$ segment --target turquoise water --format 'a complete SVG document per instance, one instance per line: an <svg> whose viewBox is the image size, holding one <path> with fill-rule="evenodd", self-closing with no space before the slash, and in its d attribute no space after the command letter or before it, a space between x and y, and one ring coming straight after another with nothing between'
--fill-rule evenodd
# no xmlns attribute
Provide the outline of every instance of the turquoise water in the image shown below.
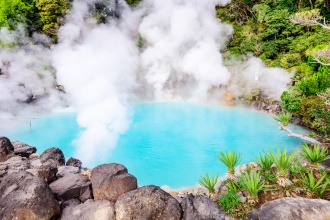
<svg viewBox="0 0 330 220"><path fill-rule="evenodd" d="M129 130L121 136L116 148L106 162L122 163L128 168L129 172L137 177L139 185L155 184L160 186L167 185L173 188L177 188L196 185L200 175L206 172L217 174L224 176L227 168L215 158L221 150L234 149L243 153L242 163L250 162L262 149L275 148L278 144L282 149L285 145L290 151L302 143L299 139L288 137L286 132L278 129L278 124L270 115L251 110L241 108L221 107L182 103L147 103L134 106L132 122ZM37 147L40 153L47 148L54 146L61 148L67 158L73 155L73 147L71 143L77 136L80 130L75 121L75 113L58 113L44 116L32 121L30 130L30 121L23 123L13 131L4 133L12 140L19 140ZM290 127L297 132L307 132L298 127Z"/></svg>

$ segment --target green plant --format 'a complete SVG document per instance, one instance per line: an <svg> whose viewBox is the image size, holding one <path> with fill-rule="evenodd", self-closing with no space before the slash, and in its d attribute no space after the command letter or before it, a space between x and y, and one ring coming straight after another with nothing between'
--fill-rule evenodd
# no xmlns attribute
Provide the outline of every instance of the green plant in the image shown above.
<svg viewBox="0 0 330 220"><path fill-rule="evenodd" d="M234 150L231 151L221 152L220 153L219 157L218 155L218 160L225 164L227 166L228 172L228 179L233 178L233 177L235 173L235 166L239 164L241 160L241 153L238 153Z"/></svg>
<svg viewBox="0 0 330 220"><path fill-rule="evenodd" d="M235 191L229 190L229 191L222 195L218 201L219 206L226 212L230 212L229 213L233 212L233 208L237 208L237 205L238 207L240 201L238 196Z"/></svg>
<svg viewBox="0 0 330 220"><path fill-rule="evenodd" d="M231 191L237 192L242 189L242 187L239 182L237 182L231 179L228 179L226 184L227 188Z"/></svg>
<svg viewBox="0 0 330 220"><path fill-rule="evenodd" d="M271 169L271 165L272 166L274 162L273 163L273 158L268 154L264 151L264 152L262 155L260 152L259 157L256 158L257 163L261 170L265 172L267 174L269 174Z"/></svg>
<svg viewBox="0 0 330 220"><path fill-rule="evenodd" d="M306 186L311 197L316 196L321 197L325 191L327 187L330 183L329 179L327 179L327 174L325 173L324 172L319 180L317 180L314 176L312 170L311 172L307 172L307 175L302 175L304 176L300 179L302 183Z"/></svg>
<svg viewBox="0 0 330 220"><path fill-rule="evenodd" d="M259 172L255 172L255 173L250 172L245 174L240 177L240 183L244 189L248 191L249 195L248 200L251 204L254 204L258 202L258 193L264 188L265 182L260 180L261 175L260 174Z"/></svg>
<svg viewBox="0 0 330 220"><path fill-rule="evenodd" d="M284 126L287 126L288 125L290 120L292 116L289 112L285 112L287 113L279 114L278 116L274 117L275 120L279 122Z"/></svg>
<svg viewBox="0 0 330 220"><path fill-rule="evenodd" d="M215 193L215 185L217 184L218 180L218 176L219 175L215 176L212 174L211 178L206 172L205 176L201 176L199 180L200 185L204 186L208 190L210 194Z"/></svg>
<svg viewBox="0 0 330 220"><path fill-rule="evenodd" d="M301 155L306 159L313 165L317 165L317 164L322 162L325 160L330 158L330 153L327 152L327 148L323 147L322 149L320 146L316 145L314 145L311 149L307 143L304 143L302 146L301 150Z"/></svg>
<svg viewBox="0 0 330 220"><path fill-rule="evenodd" d="M288 155L287 156L287 151L285 147L282 153L280 149L277 145L277 155L275 154L271 148L270 149L270 155L273 159L275 166L276 164L277 170L276 177L277 177L279 185L284 186L285 184L286 179L288 178L289 172L289 168L295 164L296 163L296 159L295 156L296 152L295 151Z"/></svg>

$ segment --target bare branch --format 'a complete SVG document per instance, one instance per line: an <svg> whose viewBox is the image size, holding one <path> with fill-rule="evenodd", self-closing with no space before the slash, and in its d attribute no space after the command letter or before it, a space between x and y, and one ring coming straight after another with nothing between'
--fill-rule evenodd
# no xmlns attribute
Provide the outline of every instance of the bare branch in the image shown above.
<svg viewBox="0 0 330 220"><path fill-rule="evenodd" d="M290 17L290 21L295 24L298 24L304 26L320 26L326 29L330 30L330 26L326 24L325 18L322 17L319 11L315 9L315 10L306 11L300 12L295 14ZM319 22L319 20L323 20L323 23Z"/></svg>
<svg viewBox="0 0 330 220"><path fill-rule="evenodd" d="M288 132L289 133L288 136L296 137L308 142L319 145L321 146L322 144L318 141L312 138L299 134L293 132L285 126L280 123L279 123L281 131L282 130L284 130Z"/></svg>

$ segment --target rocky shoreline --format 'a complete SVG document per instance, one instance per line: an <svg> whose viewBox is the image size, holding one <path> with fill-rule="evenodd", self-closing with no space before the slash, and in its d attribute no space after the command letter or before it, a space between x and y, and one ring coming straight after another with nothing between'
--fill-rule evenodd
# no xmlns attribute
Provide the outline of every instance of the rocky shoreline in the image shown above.
<svg viewBox="0 0 330 220"><path fill-rule="evenodd" d="M0 137L0 219L6 220L13 219L23 219L27 220L38 219L91 220L152 219L185 219L189 220L200 219L228 220L233 218L226 216L218 204L201 191L192 190L179 194L174 193L169 194L157 186L151 186L138 187L138 179L129 173L125 166L113 163L103 164L91 169L82 168L82 164L78 159L72 158L66 161L62 151L58 148L53 147L46 150L41 154L36 154L36 148L17 141L11 142L7 137ZM247 216L252 219L330 219L330 201L317 199L313 200L309 199L288 197L265 203L259 209L251 211Z"/></svg>

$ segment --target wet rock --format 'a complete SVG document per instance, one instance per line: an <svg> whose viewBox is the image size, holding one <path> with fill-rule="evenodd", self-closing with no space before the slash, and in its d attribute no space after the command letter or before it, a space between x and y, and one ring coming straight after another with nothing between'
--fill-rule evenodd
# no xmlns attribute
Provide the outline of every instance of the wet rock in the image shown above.
<svg viewBox="0 0 330 220"><path fill-rule="evenodd" d="M127 168L119 164L112 163L110 164L106 164L100 165L93 169L91 176L93 190L94 200L100 200L104 199L112 201L116 201L119 196L125 193L137 189L137 181L135 177L127 172Z"/></svg>
<svg viewBox="0 0 330 220"><path fill-rule="evenodd" d="M61 220L115 220L114 205L112 202L105 200L99 200L95 201L91 200L89 200L85 202L85 203L77 205L75 204L65 207L62 213Z"/></svg>
<svg viewBox="0 0 330 220"><path fill-rule="evenodd" d="M58 166L61 166L65 164L65 158L63 153L59 148L53 147L46 150L40 155L40 159L42 163L44 163L49 160L51 160L55 161Z"/></svg>
<svg viewBox="0 0 330 220"><path fill-rule="evenodd" d="M58 169L57 174L57 178L61 178L69 174L76 174L80 173L80 169L78 167L70 166L59 166Z"/></svg>
<svg viewBox="0 0 330 220"><path fill-rule="evenodd" d="M14 153L17 155L24 157L29 158L30 155L34 153L36 153L36 148L32 146L30 146L24 143L17 141L13 142L12 143L12 144L14 148Z"/></svg>
<svg viewBox="0 0 330 220"><path fill-rule="evenodd" d="M79 200L83 202L88 199L92 199L91 182L89 179L79 174L69 174L51 183L49 186L52 191L57 199L61 201L64 201L72 199L81 199Z"/></svg>
<svg viewBox="0 0 330 220"><path fill-rule="evenodd" d="M176 199L171 196L166 192L158 187L152 185L139 188L133 191L128 192L119 197L115 205L116 220L142 219L155 219L182 220L182 211L180 205Z"/></svg>
<svg viewBox="0 0 330 220"><path fill-rule="evenodd" d="M206 220L210 219L215 220L224 220L225 218L225 214L217 204L209 198L200 196L194 196L190 194L182 200L181 204L183 211L183 219L186 220Z"/></svg>
<svg viewBox="0 0 330 220"><path fill-rule="evenodd" d="M14 148L12 144L8 138L6 137L0 137L0 162L3 162L10 158L13 154L14 152Z"/></svg>
<svg viewBox="0 0 330 220"><path fill-rule="evenodd" d="M330 202L325 200L317 199L295 198L286 197L268 202L262 205L258 212L258 216L260 220L297 220L318 219L330 219Z"/></svg>
<svg viewBox="0 0 330 220"><path fill-rule="evenodd" d="M3 178L0 184L0 219L23 219L27 220L42 219L55 219L60 213L60 209L59 205L54 196L49 188L40 178L36 177L29 173L24 171L20 171L15 173L9 174Z"/></svg>
<svg viewBox="0 0 330 220"><path fill-rule="evenodd" d="M69 166L78 167L80 170L82 163L79 159L73 158L72 157L70 158L69 159L66 163L66 166Z"/></svg>

